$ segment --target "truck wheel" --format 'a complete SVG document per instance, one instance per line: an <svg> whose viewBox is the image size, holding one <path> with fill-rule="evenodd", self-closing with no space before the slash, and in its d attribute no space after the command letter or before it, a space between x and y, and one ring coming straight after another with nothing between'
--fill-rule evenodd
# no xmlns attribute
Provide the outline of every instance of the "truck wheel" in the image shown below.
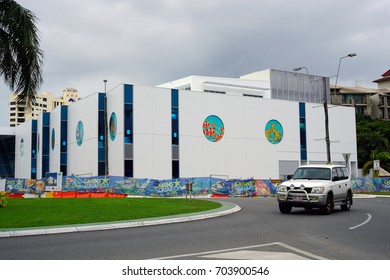
<svg viewBox="0 0 390 280"><path fill-rule="evenodd" d="M328 194L327 198L326 203L325 205L321 207L321 212L326 215L332 214L331 213L334 207L333 196L330 194Z"/></svg>
<svg viewBox="0 0 390 280"><path fill-rule="evenodd" d="M348 192L346 200L346 203L342 205L341 206L341 210L344 211L350 211L350 210L352 203L352 196L351 192Z"/></svg>
<svg viewBox="0 0 390 280"><path fill-rule="evenodd" d="M279 203L279 209L281 213L286 214L290 213L292 209L292 206L287 204L281 203Z"/></svg>

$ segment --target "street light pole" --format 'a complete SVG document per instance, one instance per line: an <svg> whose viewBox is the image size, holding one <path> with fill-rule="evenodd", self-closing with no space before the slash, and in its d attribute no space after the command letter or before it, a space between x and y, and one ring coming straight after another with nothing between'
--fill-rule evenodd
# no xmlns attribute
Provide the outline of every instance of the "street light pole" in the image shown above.
<svg viewBox="0 0 390 280"><path fill-rule="evenodd" d="M330 142L329 129L329 122L328 107L326 81L326 77L322 77L323 83L323 89L324 93L323 100L324 113L325 117L325 139L326 145L327 159L327 163L330 164L331 162ZM337 83L340 70L340 67L342 59L349 57L353 57L357 55L356 53L351 53L347 55L340 58L339 61L335 85L335 94L337 91ZM307 67L298 67L293 69L293 71L301 71L299 70L305 69L310 79L310 75L308 71ZM314 92L314 87L312 83L311 84L313 89L313 94Z"/></svg>
<svg viewBox="0 0 390 280"><path fill-rule="evenodd" d="M337 94L337 84L339 75L340 67L342 59L349 57L353 57L357 55L356 53L351 53L347 55L340 58L339 61L337 73L336 78L335 84L334 93Z"/></svg>
<svg viewBox="0 0 390 280"><path fill-rule="evenodd" d="M308 71L307 67L303 66L304 67L298 67L293 69L293 71L299 71L303 69L305 69L306 72L309 78L310 83L312 88L313 94L315 94L314 86L313 83L312 78Z"/></svg>

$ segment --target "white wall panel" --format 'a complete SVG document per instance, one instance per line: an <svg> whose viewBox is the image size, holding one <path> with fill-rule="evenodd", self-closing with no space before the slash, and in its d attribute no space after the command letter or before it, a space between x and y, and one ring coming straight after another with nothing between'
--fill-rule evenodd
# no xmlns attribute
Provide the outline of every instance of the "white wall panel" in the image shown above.
<svg viewBox="0 0 390 280"><path fill-rule="evenodd" d="M351 108L339 106L331 106L328 111L329 115L329 129L331 158L332 162L344 162L343 153L351 153L351 161L357 162L356 133L355 116L355 112L354 108ZM325 135L325 116L323 106L318 107L318 104L314 104L306 103L306 110L307 141L308 159L309 162L327 162Z"/></svg>
<svg viewBox="0 0 390 280"><path fill-rule="evenodd" d="M343 153L350 153L351 155L350 161L357 161L356 129L355 114L355 109L341 106L331 107L329 110L329 117L330 127L329 127L331 139L335 142L331 143L332 160L344 162Z"/></svg>
<svg viewBox="0 0 390 280"><path fill-rule="evenodd" d="M182 177L199 176L208 176L212 174L227 175L232 178L246 178L250 177L261 178L279 178L279 160L299 160L299 151L300 147L299 136L299 110L298 103L247 97L228 96L224 95L182 91L180 95L180 135L181 145L180 164ZM203 135L202 127L203 121L210 115L216 115L224 122L225 132L223 138L217 142L210 142ZM268 121L273 119L278 120L284 128L284 135L282 141L278 144L270 144L265 136L265 127Z"/></svg>
<svg viewBox="0 0 390 280"><path fill-rule="evenodd" d="M124 86L123 84L108 92L107 93L107 120L109 124L112 113L115 113L117 120L117 133L115 139L111 140L108 134L108 139L109 157L108 155L109 163L109 174L113 176L123 176L124 172Z"/></svg>
<svg viewBox="0 0 390 280"><path fill-rule="evenodd" d="M32 136L32 121L28 121L19 125L15 129L15 178L20 178L31 179L31 158Z"/></svg>
<svg viewBox="0 0 390 280"><path fill-rule="evenodd" d="M134 177L140 178L145 177L159 179L166 179L172 177L171 128L171 90L167 89L150 87L134 86L133 96L134 104L134 170Z"/></svg>
<svg viewBox="0 0 390 280"><path fill-rule="evenodd" d="M68 151L67 155L68 163L68 167L67 174L75 174L90 176L98 176L98 98L98 94L96 93L85 98L75 103L71 104L68 108ZM79 146L76 141L76 129L79 121L83 122L84 132L83 143Z"/></svg>
<svg viewBox="0 0 390 280"><path fill-rule="evenodd" d="M57 107L51 112L50 113L50 123L49 140L50 138L49 145L50 145L49 150L49 155L50 159L49 168L50 172L60 172L60 166L61 144L61 107ZM53 128L54 130L54 146L52 146L53 142Z"/></svg>

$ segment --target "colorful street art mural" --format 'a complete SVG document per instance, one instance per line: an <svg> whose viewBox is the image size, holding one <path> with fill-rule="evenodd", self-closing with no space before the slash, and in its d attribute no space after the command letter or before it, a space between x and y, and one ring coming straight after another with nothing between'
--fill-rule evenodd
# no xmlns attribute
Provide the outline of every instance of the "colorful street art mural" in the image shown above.
<svg viewBox="0 0 390 280"><path fill-rule="evenodd" d="M62 176L62 193L87 193L129 195L134 196L165 197L176 197L185 196L186 192L186 183L192 183L192 195L206 195L241 196L250 197L269 196L277 193L277 183L268 179L264 180L260 179L228 180L210 177L183 178L164 180L160 180L141 178L132 178L117 176L98 176L90 177L68 176ZM6 180L5 191L9 194L42 194L49 189L46 183L52 181L47 179L38 180L28 179L8 178ZM352 188L354 193L378 192L390 192L390 178L357 178L352 181Z"/></svg>
<svg viewBox="0 0 390 280"><path fill-rule="evenodd" d="M352 181L352 189L354 193L378 192L389 192L390 190L390 178L357 178L353 180Z"/></svg>

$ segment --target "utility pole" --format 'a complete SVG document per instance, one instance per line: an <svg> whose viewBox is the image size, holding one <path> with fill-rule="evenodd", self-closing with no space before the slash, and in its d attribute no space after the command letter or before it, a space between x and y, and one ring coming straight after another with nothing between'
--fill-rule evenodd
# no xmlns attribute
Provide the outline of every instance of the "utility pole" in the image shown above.
<svg viewBox="0 0 390 280"><path fill-rule="evenodd" d="M105 154L105 174L106 176L109 175L108 153L108 125L107 106L107 95L106 97L107 89L106 87L107 83L107 79L103 80L104 84L104 136Z"/></svg>
<svg viewBox="0 0 390 280"><path fill-rule="evenodd" d="M325 137L327 156L327 163L330 164L331 164L331 157L330 146L329 127L328 106L327 97L326 77L323 77L323 90L324 94L323 101L324 110L325 118Z"/></svg>

